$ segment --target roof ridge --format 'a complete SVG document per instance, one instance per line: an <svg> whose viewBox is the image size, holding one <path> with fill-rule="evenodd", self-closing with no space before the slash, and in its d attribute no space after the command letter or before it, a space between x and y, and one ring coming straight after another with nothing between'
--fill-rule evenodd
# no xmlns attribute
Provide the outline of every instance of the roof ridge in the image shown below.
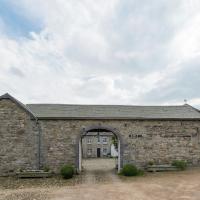
<svg viewBox="0 0 200 200"><path fill-rule="evenodd" d="M188 105L187 103L183 105L191 108L195 111L200 114L200 110L198 110L198 109L194 107L189 104Z"/></svg>
<svg viewBox="0 0 200 200"><path fill-rule="evenodd" d="M51 105L70 106L117 106L132 107L182 107L185 105L132 105L126 104L128 105L122 104L68 104L52 103L34 103L30 104L26 104L27 106L34 105L38 105L36 106L41 105L43 106L48 105L48 106Z"/></svg>

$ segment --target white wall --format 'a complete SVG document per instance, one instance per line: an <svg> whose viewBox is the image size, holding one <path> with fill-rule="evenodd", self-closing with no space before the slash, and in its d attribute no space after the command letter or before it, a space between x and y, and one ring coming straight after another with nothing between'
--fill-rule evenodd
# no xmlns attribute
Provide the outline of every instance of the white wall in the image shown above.
<svg viewBox="0 0 200 200"><path fill-rule="evenodd" d="M115 148L115 147L113 143L111 146L111 156L113 157L117 157L118 155L118 153Z"/></svg>

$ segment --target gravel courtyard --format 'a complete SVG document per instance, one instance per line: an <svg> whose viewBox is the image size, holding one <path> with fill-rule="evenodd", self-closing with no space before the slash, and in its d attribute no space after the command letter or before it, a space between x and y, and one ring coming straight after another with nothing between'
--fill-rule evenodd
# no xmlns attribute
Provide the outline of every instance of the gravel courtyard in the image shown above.
<svg viewBox="0 0 200 200"><path fill-rule="evenodd" d="M26 179L4 178L0 178L0 200L46 200L44 199L53 200L101 200L105 199L110 200L110 199L127 200L169 200L200 200L200 169L196 169L178 172L147 173L142 177L130 177L132 178L120 177L115 174L115 170L113 169L115 160L109 159L98 159L96 160L92 159L83 161L84 172L81 174L70 180L64 180L58 177L47 179Z"/></svg>

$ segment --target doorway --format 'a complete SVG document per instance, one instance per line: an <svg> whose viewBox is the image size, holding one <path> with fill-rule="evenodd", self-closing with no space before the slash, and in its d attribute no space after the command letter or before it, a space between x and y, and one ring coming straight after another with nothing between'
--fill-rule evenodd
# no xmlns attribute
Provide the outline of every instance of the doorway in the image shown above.
<svg viewBox="0 0 200 200"><path fill-rule="evenodd" d="M123 145L121 136L117 130L113 128L99 125L100 126L94 126L86 128L83 128L80 135L77 139L78 144L77 147L77 167L78 171L82 171L83 167L83 158L88 160L88 159L95 163L96 165L95 157L99 159L99 158L104 159L110 158L114 159L114 162L110 162L111 163L115 163L113 165L113 169L115 168L119 172L121 168L123 165L123 158L122 160L123 154ZM113 144L114 146L115 147L111 148L105 147L107 140L104 134L106 134L106 137L112 135L115 139ZM111 149L116 148L117 156L116 153L114 157L113 157L111 153ZM95 140L97 145L96 148L93 148L93 144L92 141ZM83 147L87 144L87 148ZM110 163L107 160L106 163ZM104 145L100 147L99 145ZM84 156L87 154L87 157Z"/></svg>
<svg viewBox="0 0 200 200"><path fill-rule="evenodd" d="M101 149L99 148L97 148L97 158L100 158L101 156Z"/></svg>

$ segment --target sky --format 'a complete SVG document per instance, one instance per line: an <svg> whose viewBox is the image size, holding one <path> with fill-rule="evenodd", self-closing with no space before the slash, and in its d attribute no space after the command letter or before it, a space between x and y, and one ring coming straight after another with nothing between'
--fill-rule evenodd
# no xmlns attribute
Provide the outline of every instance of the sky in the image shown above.
<svg viewBox="0 0 200 200"><path fill-rule="evenodd" d="M200 108L200 4L199 0L118 0L42 0L0 0L0 94L8 93L24 103L55 103L88 104L159 105L183 105L185 98L189 104Z"/></svg>

